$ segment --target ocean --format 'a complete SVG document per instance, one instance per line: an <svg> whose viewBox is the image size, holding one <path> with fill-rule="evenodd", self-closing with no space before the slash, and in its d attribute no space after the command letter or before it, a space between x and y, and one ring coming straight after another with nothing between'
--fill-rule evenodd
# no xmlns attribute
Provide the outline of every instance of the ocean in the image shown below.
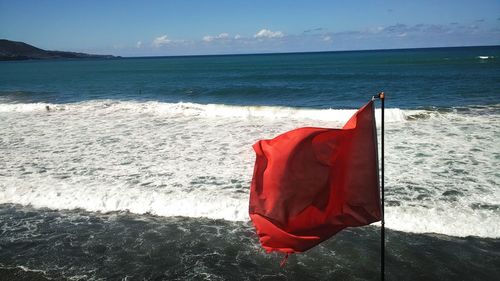
<svg viewBox="0 0 500 281"><path fill-rule="evenodd" d="M347 229L307 252L291 256L283 269L279 265L283 255L264 253L248 216L249 187L255 159L251 144L301 126L341 127L354 112L382 90L386 93L385 154L386 280L498 280L500 268L500 46L477 47L279 54L0 62L0 280L380 280L380 224ZM380 109L375 113L380 126Z"/></svg>

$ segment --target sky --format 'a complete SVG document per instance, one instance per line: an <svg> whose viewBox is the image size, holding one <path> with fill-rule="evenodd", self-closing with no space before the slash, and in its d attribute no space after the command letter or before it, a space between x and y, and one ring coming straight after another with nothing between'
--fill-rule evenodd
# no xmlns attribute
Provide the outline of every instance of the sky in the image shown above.
<svg viewBox="0 0 500 281"><path fill-rule="evenodd" d="M24 42L44 49L130 56L156 56L222 54L324 51L436 47L492 45L500 45L500 0L398 0L388 1L376 0L338 1L249 0L245 1L205 0L166 0L162 1L146 0L129 1L105 0L66 1L54 0L0 0L0 38Z"/></svg>

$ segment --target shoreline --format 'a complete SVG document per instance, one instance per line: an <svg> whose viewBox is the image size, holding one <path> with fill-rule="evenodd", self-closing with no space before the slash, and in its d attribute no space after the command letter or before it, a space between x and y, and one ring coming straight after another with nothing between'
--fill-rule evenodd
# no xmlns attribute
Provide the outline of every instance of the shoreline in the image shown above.
<svg viewBox="0 0 500 281"><path fill-rule="evenodd" d="M292 255L284 269L279 268L280 254L267 254L261 249L251 224L201 218L171 217L161 217L118 212L103 214L75 210L71 211L58 211L11 205L0 205L0 226L5 230L0 240L3 250L0 254L0 271L29 280L52 280L65 280L79 275L81 280L93 278L115 279L130 276L135 279L195 279L204 276L239 279L246 277L252 280L272 275L275 280L329 280L336 278L347 280L378 280L379 252L379 229L373 226L345 229L319 246L304 253ZM500 262L500 239L469 237L461 238L437 234L418 234L387 230L386 267L388 280L456 280L462 278L470 280L494 280L500 273L500 269L488 266ZM32 270L25 272L18 266L24 266Z"/></svg>

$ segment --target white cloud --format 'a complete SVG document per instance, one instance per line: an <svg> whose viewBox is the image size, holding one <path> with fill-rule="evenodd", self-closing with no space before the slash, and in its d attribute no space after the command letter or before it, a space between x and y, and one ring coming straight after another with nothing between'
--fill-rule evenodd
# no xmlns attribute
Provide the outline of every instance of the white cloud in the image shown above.
<svg viewBox="0 0 500 281"><path fill-rule="evenodd" d="M210 42L214 40L214 37L212 36L207 35L203 37L202 40L206 42Z"/></svg>
<svg viewBox="0 0 500 281"><path fill-rule="evenodd" d="M234 36L234 39L237 40L241 38L242 36L238 34Z"/></svg>
<svg viewBox="0 0 500 281"><path fill-rule="evenodd" d="M136 48L141 48L142 46L142 41L138 41L136 44Z"/></svg>
<svg viewBox="0 0 500 281"><path fill-rule="evenodd" d="M221 40L230 38L228 33L220 33L219 35L213 36L207 35L202 38L202 40L206 42L210 42L216 40Z"/></svg>
<svg viewBox="0 0 500 281"><path fill-rule="evenodd" d="M218 35L217 38L222 39L228 38L229 36L229 34L227 33L222 33Z"/></svg>
<svg viewBox="0 0 500 281"><path fill-rule="evenodd" d="M330 36L324 36L323 39L323 41L331 41L332 39L332 37Z"/></svg>
<svg viewBox="0 0 500 281"><path fill-rule="evenodd" d="M168 44L172 41L171 40L167 38L167 35L163 35L158 37L153 40L152 45L155 47L162 47L160 46Z"/></svg>
<svg viewBox="0 0 500 281"><path fill-rule="evenodd" d="M280 38L284 37L284 34L280 31L273 31L266 29L262 29L254 35L254 38Z"/></svg>

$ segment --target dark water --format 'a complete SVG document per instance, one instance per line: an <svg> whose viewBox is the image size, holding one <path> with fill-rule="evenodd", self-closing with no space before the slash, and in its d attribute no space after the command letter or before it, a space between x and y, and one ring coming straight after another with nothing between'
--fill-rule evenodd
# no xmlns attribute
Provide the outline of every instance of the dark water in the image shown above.
<svg viewBox="0 0 500 281"><path fill-rule="evenodd" d="M365 100L380 91L389 93L388 107L409 108L435 106L446 107L483 104L492 104L500 102L498 87L500 80L500 47L492 47L447 48L403 50L292 54L148 58L104 60L0 62L0 97L15 102L33 102L66 103L99 99L138 100L151 100L165 102L187 102L241 105L272 105L321 108L357 108L360 100Z"/></svg>
<svg viewBox="0 0 500 281"><path fill-rule="evenodd" d="M378 227L368 227L349 229L304 254L292 255L284 268L280 268L279 263L282 257L276 254L263 254L250 223L236 222L198 218L139 216L127 213L98 214L80 211L55 211L8 205L0 205L0 248L0 274L25 276L26 280L67 280L253 280L379 280L380 250L380 235ZM459 238L429 234L417 234L389 231L387 235L386 280L496 280L500 273L500 243L499 239ZM15 267L21 264L30 269L38 269L33 272L25 272Z"/></svg>

